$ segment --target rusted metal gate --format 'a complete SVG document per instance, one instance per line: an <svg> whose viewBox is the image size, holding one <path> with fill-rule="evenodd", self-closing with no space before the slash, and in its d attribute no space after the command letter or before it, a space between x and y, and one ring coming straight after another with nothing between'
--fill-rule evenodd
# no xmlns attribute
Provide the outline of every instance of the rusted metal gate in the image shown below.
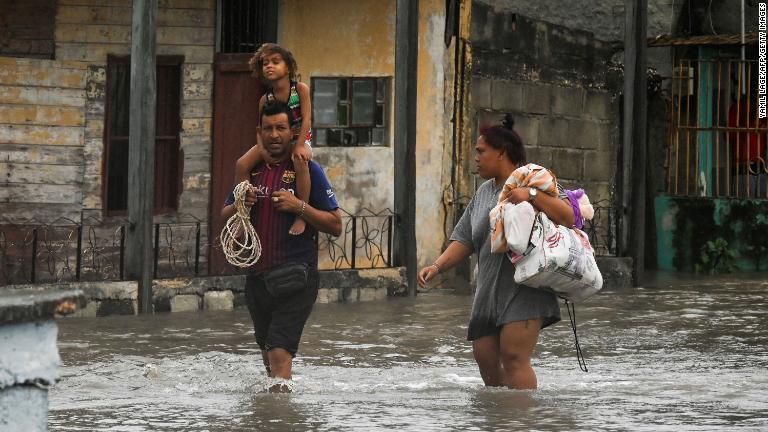
<svg viewBox="0 0 768 432"><path fill-rule="evenodd" d="M674 65L673 73L668 154L668 191L669 195L735 198L755 198L768 199L768 176L766 135L767 129L766 119L759 119L757 104L757 66L755 60L747 60L714 58L711 50L700 48L698 59L682 59Z"/></svg>

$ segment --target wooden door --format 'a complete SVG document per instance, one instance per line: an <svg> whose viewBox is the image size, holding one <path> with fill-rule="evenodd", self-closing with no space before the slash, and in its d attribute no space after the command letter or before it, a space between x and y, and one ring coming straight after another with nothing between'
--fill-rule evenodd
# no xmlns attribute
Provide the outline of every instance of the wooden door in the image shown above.
<svg viewBox="0 0 768 432"><path fill-rule="evenodd" d="M234 171L236 160L256 143L256 130L258 115L258 101L263 93L263 86L256 78L252 77L248 62L253 54L246 53L239 54L216 54L215 60L213 129L209 239L212 246L209 250L209 275L236 273L234 267L227 263L221 251L219 237L225 222L219 215L224 202L234 184Z"/></svg>

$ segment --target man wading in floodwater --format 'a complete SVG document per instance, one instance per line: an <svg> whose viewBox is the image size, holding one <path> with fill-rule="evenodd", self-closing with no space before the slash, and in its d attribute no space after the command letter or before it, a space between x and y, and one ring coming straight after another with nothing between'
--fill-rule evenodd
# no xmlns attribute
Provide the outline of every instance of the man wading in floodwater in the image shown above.
<svg viewBox="0 0 768 432"><path fill-rule="evenodd" d="M291 160L290 156L295 137L291 128L291 110L285 103L276 101L265 104L261 113L261 125L258 131L269 159L256 165L250 175L251 189L245 196L245 205L250 207L251 223L261 240L262 248L261 259L249 269L245 289L247 305L254 324L255 334L267 372L273 378L292 379L292 359L296 354L303 329L317 297L318 287L316 236L318 231L338 236L341 231L341 217L332 188L320 165L313 161ZM293 194L296 188L294 164L307 163L312 184L308 202L302 201ZM298 215L309 225L301 235L289 235L289 228ZM230 193L221 214L226 219L235 214L234 195ZM286 385L274 385L270 391L289 391Z"/></svg>

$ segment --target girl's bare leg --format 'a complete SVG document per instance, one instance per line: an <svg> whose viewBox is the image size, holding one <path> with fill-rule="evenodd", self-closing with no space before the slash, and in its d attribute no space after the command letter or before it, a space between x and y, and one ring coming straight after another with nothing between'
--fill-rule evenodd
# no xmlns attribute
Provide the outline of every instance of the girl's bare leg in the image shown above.
<svg viewBox="0 0 768 432"><path fill-rule="evenodd" d="M296 194L298 198L305 202L307 202L309 198L311 186L310 174L309 173L308 162L297 157L294 157L294 168L296 172ZM303 233L306 228L306 222L302 218L297 216L289 230L289 234L294 235L299 235Z"/></svg>

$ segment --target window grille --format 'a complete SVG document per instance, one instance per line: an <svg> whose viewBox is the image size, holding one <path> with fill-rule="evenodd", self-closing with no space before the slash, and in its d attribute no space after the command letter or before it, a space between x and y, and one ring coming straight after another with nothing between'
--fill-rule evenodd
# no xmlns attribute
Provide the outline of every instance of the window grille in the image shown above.
<svg viewBox="0 0 768 432"><path fill-rule="evenodd" d="M768 144L766 137L768 126L765 119L760 119L757 106L756 61L727 58L707 59L682 59L673 67L667 161L668 167L667 190L670 195L747 198L768 198Z"/></svg>
<svg viewBox="0 0 768 432"><path fill-rule="evenodd" d="M218 51L222 53L253 53L264 42L276 41L277 0L220 0L218 4Z"/></svg>
<svg viewBox="0 0 768 432"><path fill-rule="evenodd" d="M181 96L181 67L184 57L176 56L157 56L156 91L155 181L154 213L168 213L176 210L181 189L182 160L180 156L179 137L181 126L180 110ZM104 203L107 214L122 214L127 210L128 190L128 160L130 93L130 56L108 56L107 97L105 132L105 171L104 176L105 198Z"/></svg>
<svg viewBox="0 0 768 432"><path fill-rule="evenodd" d="M314 144L318 146L388 146L389 83L391 79L384 77L312 77L313 131Z"/></svg>

